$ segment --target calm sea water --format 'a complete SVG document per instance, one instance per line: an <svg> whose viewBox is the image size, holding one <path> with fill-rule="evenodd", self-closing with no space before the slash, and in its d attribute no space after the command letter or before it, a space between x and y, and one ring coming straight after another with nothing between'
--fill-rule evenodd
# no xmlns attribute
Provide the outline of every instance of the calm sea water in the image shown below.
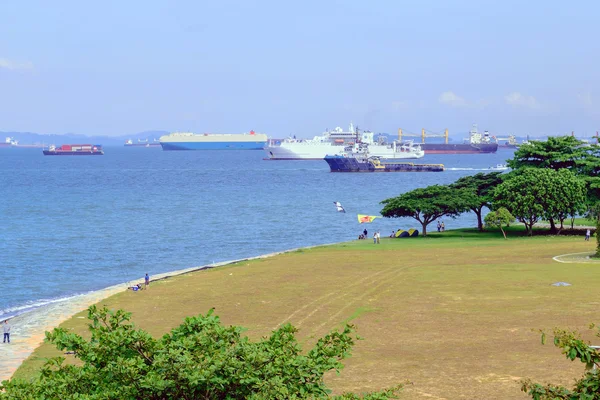
<svg viewBox="0 0 600 400"><path fill-rule="evenodd" d="M44 157L40 149L0 149L0 317L18 314L52 301L140 278L147 272L152 274L305 246L352 240L366 227L369 231L380 230L384 236L397 229L420 228L416 221L408 219L377 219L370 225L358 225L356 213L377 215L381 209L380 201L418 187L450 183L462 176L474 174L511 158L514 152L507 150L485 155L428 155L419 162L445 164L447 171L439 173L331 174L325 161L265 161L263 151L208 151L166 152L158 148L106 147L104 156L88 157ZM476 225L474 215L467 214L455 220L445 219L447 229ZM346 214L336 212L333 201L340 201L347 210Z"/></svg>

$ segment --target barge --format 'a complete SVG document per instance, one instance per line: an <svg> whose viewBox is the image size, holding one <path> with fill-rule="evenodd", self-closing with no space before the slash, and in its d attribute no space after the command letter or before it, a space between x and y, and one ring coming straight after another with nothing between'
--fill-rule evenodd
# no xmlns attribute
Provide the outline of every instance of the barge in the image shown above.
<svg viewBox="0 0 600 400"><path fill-rule="evenodd" d="M350 156L343 154L338 155L327 155L324 160L328 163L331 172L444 172L444 164L416 164L409 162L402 162L391 160L381 159L377 157L370 157Z"/></svg>
<svg viewBox="0 0 600 400"><path fill-rule="evenodd" d="M44 155L103 155L104 153L101 145L81 144L69 144L67 145L63 145L59 147L52 145L47 149L42 150Z"/></svg>

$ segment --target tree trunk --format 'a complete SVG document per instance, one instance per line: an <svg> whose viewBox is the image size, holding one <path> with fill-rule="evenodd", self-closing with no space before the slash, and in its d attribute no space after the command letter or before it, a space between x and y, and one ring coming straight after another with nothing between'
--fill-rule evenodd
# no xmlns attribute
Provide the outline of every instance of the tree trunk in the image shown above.
<svg viewBox="0 0 600 400"><path fill-rule="evenodd" d="M503 234L505 240L507 239L505 231L503 229L502 225L500 225L500 228Z"/></svg>
<svg viewBox="0 0 600 400"><path fill-rule="evenodd" d="M478 208L480 209L473 209L477 217L478 229L481 233L483 230L483 224L481 215L482 211L482 208Z"/></svg>
<svg viewBox="0 0 600 400"><path fill-rule="evenodd" d="M550 232L555 233L556 231L556 227L555 222L553 218L551 218L549 219L550 225Z"/></svg>
<svg viewBox="0 0 600 400"><path fill-rule="evenodd" d="M421 223L422 227L422 235L425 236L427 235L426 228L426 227L428 223L424 222Z"/></svg>

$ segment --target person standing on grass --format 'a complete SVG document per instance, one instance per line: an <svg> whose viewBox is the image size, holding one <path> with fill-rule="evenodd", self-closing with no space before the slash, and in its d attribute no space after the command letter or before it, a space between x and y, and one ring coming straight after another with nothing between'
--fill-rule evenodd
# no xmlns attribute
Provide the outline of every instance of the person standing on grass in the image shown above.
<svg viewBox="0 0 600 400"><path fill-rule="evenodd" d="M589 241L590 237L591 234L590 229L588 229L586 230L585 241Z"/></svg>
<svg viewBox="0 0 600 400"><path fill-rule="evenodd" d="M445 225L442 221L441 226L441 232L444 232L445 230Z"/></svg>
<svg viewBox="0 0 600 400"><path fill-rule="evenodd" d="M10 333L11 327L8 323L8 320L5 320L3 326L3 332L4 334L3 339L3 343L7 343L6 342L10 343Z"/></svg>
<svg viewBox="0 0 600 400"><path fill-rule="evenodd" d="M366 228L365 228L363 232L365 239L368 238L368 232Z"/></svg>
<svg viewBox="0 0 600 400"><path fill-rule="evenodd" d="M440 232L441 230L441 226L442 226L439 220L437 222L437 231Z"/></svg>
<svg viewBox="0 0 600 400"><path fill-rule="evenodd" d="M150 282L148 273L146 273L145 276L145 289L149 289L148 288Z"/></svg>

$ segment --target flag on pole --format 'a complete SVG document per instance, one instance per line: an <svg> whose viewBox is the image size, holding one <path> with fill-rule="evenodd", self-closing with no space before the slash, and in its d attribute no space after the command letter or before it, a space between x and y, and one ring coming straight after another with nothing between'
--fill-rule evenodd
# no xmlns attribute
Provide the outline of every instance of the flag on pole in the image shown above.
<svg viewBox="0 0 600 400"><path fill-rule="evenodd" d="M365 223L370 223L376 218L381 218L378 216L374 216L364 215L358 214L358 221L360 224Z"/></svg>

